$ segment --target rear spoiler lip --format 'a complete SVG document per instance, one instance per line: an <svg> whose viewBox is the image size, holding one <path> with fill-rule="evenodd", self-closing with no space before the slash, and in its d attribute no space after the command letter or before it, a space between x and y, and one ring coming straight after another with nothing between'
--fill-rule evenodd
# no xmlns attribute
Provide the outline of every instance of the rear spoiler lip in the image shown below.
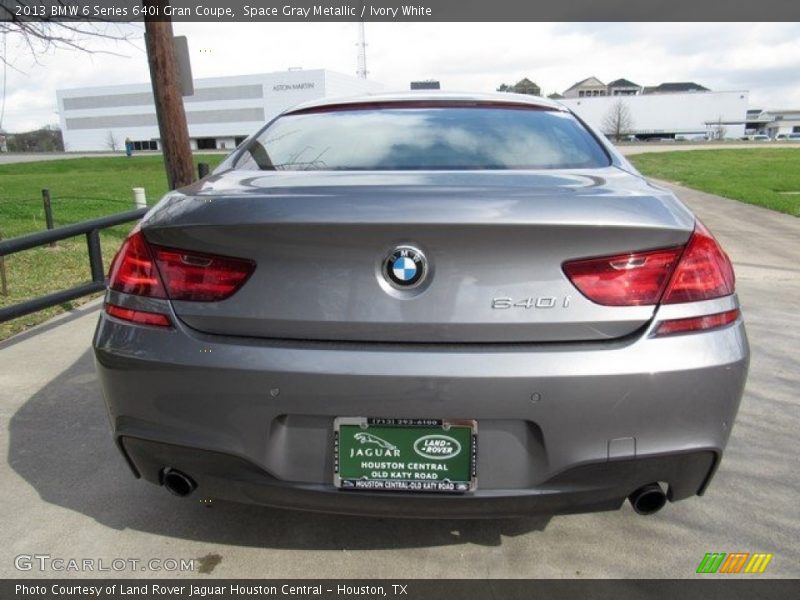
<svg viewBox="0 0 800 600"><path fill-rule="evenodd" d="M399 109L444 108L484 108L557 112L568 112L564 108L553 106L520 102L509 102L489 100L373 100L360 102L352 102L314 106L286 111L282 116L319 113L364 110Z"/></svg>

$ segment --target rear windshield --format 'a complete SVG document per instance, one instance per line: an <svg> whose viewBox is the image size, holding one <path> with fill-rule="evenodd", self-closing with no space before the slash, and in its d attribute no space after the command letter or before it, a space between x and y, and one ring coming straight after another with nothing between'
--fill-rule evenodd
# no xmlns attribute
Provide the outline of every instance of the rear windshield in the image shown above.
<svg viewBox="0 0 800 600"><path fill-rule="evenodd" d="M525 108L487 107L360 108L291 114L280 117L251 141L236 163L236 168L270 170L449 170L590 168L610 165L609 158L594 137L570 114L557 111Z"/></svg>

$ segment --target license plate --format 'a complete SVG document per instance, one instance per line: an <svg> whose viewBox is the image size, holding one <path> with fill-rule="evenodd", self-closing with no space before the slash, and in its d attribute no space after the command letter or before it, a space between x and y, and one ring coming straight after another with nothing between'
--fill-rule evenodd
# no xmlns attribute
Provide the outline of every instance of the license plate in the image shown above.
<svg viewBox="0 0 800 600"><path fill-rule="evenodd" d="M472 420L399 419L339 417L334 420L334 485L346 490L393 491L459 493L474 490L477 483L476 465L477 461L477 422Z"/></svg>

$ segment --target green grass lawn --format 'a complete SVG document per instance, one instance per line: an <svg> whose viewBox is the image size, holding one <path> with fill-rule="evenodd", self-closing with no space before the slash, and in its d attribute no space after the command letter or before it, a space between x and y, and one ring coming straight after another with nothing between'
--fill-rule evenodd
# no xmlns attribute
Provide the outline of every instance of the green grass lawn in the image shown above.
<svg viewBox="0 0 800 600"><path fill-rule="evenodd" d="M0 165L0 236L6 239L46 229L41 193L42 188L49 188L51 195L55 227L134 209L131 188L145 187L149 206L155 204L168 189L162 155L135 155L129 159L125 156L69 159L5 165ZM90 280L85 235L60 242L55 248L38 248L11 255L5 259L8 294L3 296L0 288L0 307L14 304L26 299L67 288ZM26 329L89 299L87 298L0 324L0 340ZM106 270L125 236L132 227L133 223L105 230L100 236ZM206 162L213 168L224 159L224 155L196 155L193 162Z"/></svg>
<svg viewBox="0 0 800 600"><path fill-rule="evenodd" d="M800 217L800 148L767 148L705 150L652 153L629 156L630 161L646 176L656 178Z"/></svg>

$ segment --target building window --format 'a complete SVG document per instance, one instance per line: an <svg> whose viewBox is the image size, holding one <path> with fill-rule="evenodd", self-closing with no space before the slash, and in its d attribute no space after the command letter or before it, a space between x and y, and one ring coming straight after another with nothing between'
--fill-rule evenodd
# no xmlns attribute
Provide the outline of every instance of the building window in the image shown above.
<svg viewBox="0 0 800 600"><path fill-rule="evenodd" d="M246 137L247 136L236 136L234 139L235 144L237 147L243 143L245 141Z"/></svg>
<svg viewBox="0 0 800 600"><path fill-rule="evenodd" d="M204 150L217 149L217 142L216 138L197 138L197 150Z"/></svg>
<svg viewBox="0 0 800 600"><path fill-rule="evenodd" d="M146 140L144 141L132 141L134 151L135 150L158 150L157 142L154 140Z"/></svg>

